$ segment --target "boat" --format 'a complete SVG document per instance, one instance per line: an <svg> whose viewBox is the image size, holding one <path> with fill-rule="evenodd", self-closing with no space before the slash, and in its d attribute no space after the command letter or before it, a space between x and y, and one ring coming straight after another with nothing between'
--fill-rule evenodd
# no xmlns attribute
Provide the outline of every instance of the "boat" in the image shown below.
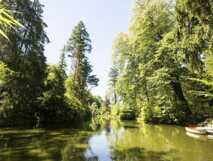
<svg viewBox="0 0 213 161"><path fill-rule="evenodd" d="M185 130L189 133L191 133L199 135L206 135L207 134L207 130L205 128L201 127L185 127Z"/></svg>

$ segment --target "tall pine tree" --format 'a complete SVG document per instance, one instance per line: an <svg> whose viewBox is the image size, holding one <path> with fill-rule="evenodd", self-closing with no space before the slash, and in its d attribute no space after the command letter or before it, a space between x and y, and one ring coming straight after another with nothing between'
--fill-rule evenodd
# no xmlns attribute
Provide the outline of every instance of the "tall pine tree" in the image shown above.
<svg viewBox="0 0 213 161"><path fill-rule="evenodd" d="M46 59L44 55L44 45L49 41L47 36L44 30L46 26L42 19L43 7L38 0L30 1L32 0L16 0L12 1L8 0L2 0L3 4L14 13L14 17L24 26L11 31L8 31L7 35L10 41L9 42L3 39L0 39L1 44L0 51L0 60L4 62L7 66L10 69L16 73L13 79L9 83L5 90L10 103L10 108L12 108L11 117L16 119L18 121L11 120L11 124L24 124L26 123L33 124L34 114L38 105L38 99L42 94L44 86L44 80L46 76ZM24 122L25 119L32 119L27 122Z"/></svg>
<svg viewBox="0 0 213 161"><path fill-rule="evenodd" d="M70 38L66 46L66 50L71 58L72 62L72 69L70 77L72 77L72 87L73 96L79 100L83 105L87 105L87 99L88 87L89 85L96 86L97 86L99 80L97 79L95 75L91 75L92 71L92 67L89 62L87 55L89 53L91 53L92 48L91 41L89 37L89 35L83 22L81 20L75 28L74 28Z"/></svg>

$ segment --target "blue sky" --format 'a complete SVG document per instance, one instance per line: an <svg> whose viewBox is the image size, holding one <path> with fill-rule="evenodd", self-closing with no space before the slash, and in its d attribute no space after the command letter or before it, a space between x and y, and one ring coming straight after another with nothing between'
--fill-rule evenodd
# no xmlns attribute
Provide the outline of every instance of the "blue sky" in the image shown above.
<svg viewBox="0 0 213 161"><path fill-rule="evenodd" d="M128 28L128 24L130 20L131 16L131 11L135 0L40 0L41 3L45 5L44 12L44 21L47 23L48 27L46 30L51 42L51 43L46 46L45 54L47 58L47 62L50 64L54 64L58 62L59 55L61 50L68 39L71 33L74 26L81 20L83 20L86 26L92 40L93 50L89 57L91 62L93 66L94 72L100 79L99 86L92 91L97 95L105 96L104 95L107 88L108 80L108 75L111 64L112 44L114 39L119 32L126 32Z"/></svg>

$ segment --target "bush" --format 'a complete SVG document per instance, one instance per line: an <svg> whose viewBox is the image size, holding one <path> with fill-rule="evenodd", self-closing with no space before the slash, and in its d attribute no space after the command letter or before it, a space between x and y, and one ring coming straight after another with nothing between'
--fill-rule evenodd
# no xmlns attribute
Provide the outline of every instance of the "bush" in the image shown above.
<svg viewBox="0 0 213 161"><path fill-rule="evenodd" d="M118 117L120 114L121 110L119 105L118 104L114 104L113 106L112 104L111 111L111 115L114 117Z"/></svg>

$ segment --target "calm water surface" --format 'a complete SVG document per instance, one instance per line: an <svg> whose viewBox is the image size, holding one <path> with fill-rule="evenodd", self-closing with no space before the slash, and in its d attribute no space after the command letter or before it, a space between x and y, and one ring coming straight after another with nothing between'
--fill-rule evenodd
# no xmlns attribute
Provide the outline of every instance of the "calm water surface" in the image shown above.
<svg viewBox="0 0 213 161"><path fill-rule="evenodd" d="M38 129L34 130L0 129L0 161L213 161L213 140L208 140L204 138L198 139L187 136L183 128L174 126L150 125L142 125L132 122L119 123L112 121L101 127L95 124L91 124L89 129L85 130L81 129L77 130L72 130L68 129L64 130L48 130Z"/></svg>

